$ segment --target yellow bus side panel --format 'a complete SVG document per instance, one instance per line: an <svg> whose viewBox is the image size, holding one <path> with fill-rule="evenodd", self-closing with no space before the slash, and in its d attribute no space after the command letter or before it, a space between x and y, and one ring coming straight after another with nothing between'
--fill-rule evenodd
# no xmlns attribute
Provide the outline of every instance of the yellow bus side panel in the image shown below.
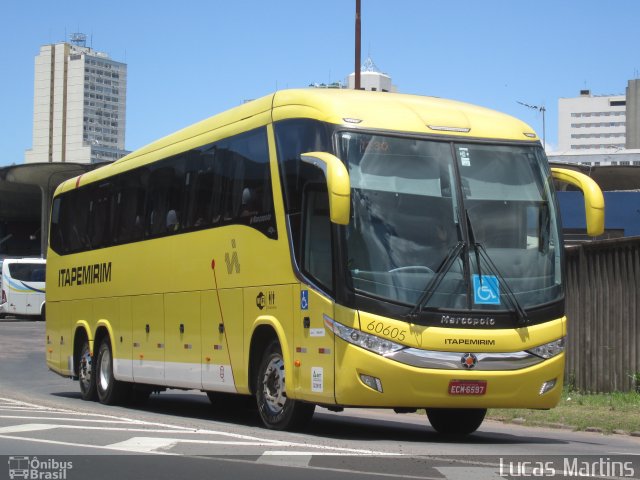
<svg viewBox="0 0 640 480"><path fill-rule="evenodd" d="M139 383L146 383L164 386L165 335L164 328L164 307L162 293L154 295L140 295L132 298L132 329L133 351L133 376L135 381Z"/></svg>
<svg viewBox="0 0 640 480"><path fill-rule="evenodd" d="M202 389L209 391L215 391L236 392L234 371L241 372L243 363L242 340L238 336L242 334L242 323L231 313L238 310L232 308L234 300L240 302L242 297L242 290L221 291L221 297L225 299L230 306L228 311L230 316L227 322L223 325L218 297L218 293L214 290L207 290L202 292L200 297L201 313L201 344L202 356L201 360L202 370ZM229 333L231 331L231 339L235 341L233 350L230 350ZM231 353L235 354L233 363L230 358ZM234 364L240 366L232 368Z"/></svg>
<svg viewBox="0 0 640 480"><path fill-rule="evenodd" d="M201 317L200 292L195 292L170 293L164 295L165 321L164 329L165 335L165 368L164 376L166 385L188 387L192 388L201 386Z"/></svg>
<svg viewBox="0 0 640 480"><path fill-rule="evenodd" d="M64 321L64 317L62 311L63 307L61 303L47 304L46 330L45 339L47 366L56 372L62 374L71 374L67 369L66 360L63 365L61 362L61 348L60 341L62 328L68 325L68 322Z"/></svg>
<svg viewBox="0 0 640 480"><path fill-rule="evenodd" d="M226 337L226 344L222 344L224 349L228 349L228 357L230 362L236 389L240 393L249 393L248 384L248 379L243 331L243 290L239 288L237 289L223 289L218 291L221 307L221 312L224 325L224 330Z"/></svg>
<svg viewBox="0 0 640 480"><path fill-rule="evenodd" d="M120 297L115 299L117 303L119 321L117 330L114 330L114 343L117 343L118 347L114 356L114 375L118 380L133 381L133 346L132 323L132 297Z"/></svg>

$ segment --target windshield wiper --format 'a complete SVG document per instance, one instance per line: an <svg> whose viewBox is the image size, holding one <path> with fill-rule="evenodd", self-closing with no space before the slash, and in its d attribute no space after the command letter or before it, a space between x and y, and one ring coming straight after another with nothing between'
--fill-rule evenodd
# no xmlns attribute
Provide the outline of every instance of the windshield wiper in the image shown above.
<svg viewBox="0 0 640 480"><path fill-rule="evenodd" d="M463 241L459 241L450 248L447 255L441 264L437 271L437 273L426 286L416 304L407 315L409 317L415 317L429 301L452 266L462 251L465 245Z"/></svg>
<svg viewBox="0 0 640 480"><path fill-rule="evenodd" d="M465 208L465 212L470 239L475 252L478 274L481 283L482 282L481 263L481 259L484 259L489 266L490 270L498 277L503 288L506 293L506 297L509 301L513 310L516 315L518 320L518 324L523 325L529 323L528 317L525 311L520 304L516 296L510 288L508 284L498 268L492 260L485 248L481 243L476 241L473 227L467 210Z"/></svg>

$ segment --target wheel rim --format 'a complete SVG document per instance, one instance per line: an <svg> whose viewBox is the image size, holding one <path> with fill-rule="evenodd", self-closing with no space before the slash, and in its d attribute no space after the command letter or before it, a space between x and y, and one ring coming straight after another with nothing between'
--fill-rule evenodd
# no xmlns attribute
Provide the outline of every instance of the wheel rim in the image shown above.
<svg viewBox="0 0 640 480"><path fill-rule="evenodd" d="M89 353L88 349L83 349L82 355L80 360L79 377L81 382L85 389L89 388L91 381L92 366L91 357Z"/></svg>
<svg viewBox="0 0 640 480"><path fill-rule="evenodd" d="M284 363L282 357L274 356L270 361L265 370L262 384L265 403L269 410L274 414L279 414L283 409L287 398L285 387Z"/></svg>
<svg viewBox="0 0 640 480"><path fill-rule="evenodd" d="M111 363L110 352L108 348L103 350L100 360L99 381L102 391L106 391L109 386L111 375Z"/></svg>

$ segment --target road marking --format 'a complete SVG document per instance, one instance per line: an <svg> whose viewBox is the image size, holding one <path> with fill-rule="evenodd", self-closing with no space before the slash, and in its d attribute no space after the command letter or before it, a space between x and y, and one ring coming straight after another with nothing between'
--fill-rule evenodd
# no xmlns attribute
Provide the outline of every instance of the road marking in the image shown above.
<svg viewBox="0 0 640 480"><path fill-rule="evenodd" d="M12 433L27 432L47 430L58 428L58 425L48 424L24 424L20 425L16 425L4 427L0 427L0 434L7 434Z"/></svg>
<svg viewBox="0 0 640 480"><path fill-rule="evenodd" d="M273 446L273 443L266 441L231 441L215 440L193 439L158 437L133 437L124 441L106 445L103 447L119 450L125 450L139 452L153 453L159 449L166 449L177 445L186 443L190 444L211 445L236 446ZM286 443L280 446L288 446Z"/></svg>
<svg viewBox="0 0 640 480"><path fill-rule="evenodd" d="M256 461L257 464L262 464L289 467L308 467L313 456L313 452L299 452L293 451L289 452L285 451L265 451Z"/></svg>
<svg viewBox="0 0 640 480"><path fill-rule="evenodd" d="M30 416L8 415L0 415L0 418L11 419L41 420L60 421L82 422L93 423L103 423L112 424L116 423L123 424L142 424L137 422L118 420L105 420L83 419L60 417L46 417Z"/></svg>
<svg viewBox="0 0 640 480"><path fill-rule="evenodd" d="M468 467L433 467L444 475L447 480L467 480L471 479L476 480L503 480L503 477L497 475L497 471L495 468L477 467Z"/></svg>
<svg viewBox="0 0 640 480"><path fill-rule="evenodd" d="M178 439L151 437L133 437L124 441L108 445L104 447L115 450L121 450L140 453L158 453L157 449L167 449L176 445Z"/></svg>
<svg viewBox="0 0 640 480"><path fill-rule="evenodd" d="M0 433L0 438L4 439L37 443L41 443L54 445L67 446L77 448L82 448L113 451L115 450L113 449L98 445L90 445L77 443L67 442L45 439L31 438L8 435L1 435ZM155 451L150 453L160 455L165 455L178 456L181 454L176 454L168 452L161 452Z"/></svg>
<svg viewBox="0 0 640 480"><path fill-rule="evenodd" d="M67 414L69 418L54 416L0 415L0 419L36 420L35 422L11 427L5 432L0 432L0 438L12 439L71 446L89 446L66 442L38 438L16 437L7 434L22 432L55 429L87 429L106 430L142 433L191 434L202 436L217 436L234 440L174 439L168 439L164 437L160 440L155 437L135 437L131 439L104 446L92 445L91 448L122 451L124 446L130 445L152 453L166 454L157 448L168 448L166 442L211 444L219 445L287 447L311 450L316 454L326 452L331 454L368 455L376 456L389 455L388 453L365 449L360 449L314 444L299 443L239 434L216 430L190 428L156 422L150 422L118 416L88 413L56 408L44 407L36 404L0 397L0 402L10 403L14 405L39 409L45 409L48 413ZM98 426L90 426L91 423L98 424L113 424L128 425L137 428ZM42 423L44 421L65 422L59 425L54 425ZM72 425L79 422L83 425ZM147 438L151 440L141 440Z"/></svg>

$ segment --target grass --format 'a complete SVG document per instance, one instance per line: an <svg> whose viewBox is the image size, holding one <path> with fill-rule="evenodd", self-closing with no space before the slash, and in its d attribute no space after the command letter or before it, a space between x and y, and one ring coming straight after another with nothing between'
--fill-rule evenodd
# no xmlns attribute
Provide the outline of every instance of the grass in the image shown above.
<svg viewBox="0 0 640 480"><path fill-rule="evenodd" d="M601 431L603 433L623 433L640 432L640 393L633 392L625 393L595 394L587 394L565 389L560 402L556 408L547 411L539 410L511 409L490 409L486 418L512 423L534 426L544 426L577 430Z"/></svg>

